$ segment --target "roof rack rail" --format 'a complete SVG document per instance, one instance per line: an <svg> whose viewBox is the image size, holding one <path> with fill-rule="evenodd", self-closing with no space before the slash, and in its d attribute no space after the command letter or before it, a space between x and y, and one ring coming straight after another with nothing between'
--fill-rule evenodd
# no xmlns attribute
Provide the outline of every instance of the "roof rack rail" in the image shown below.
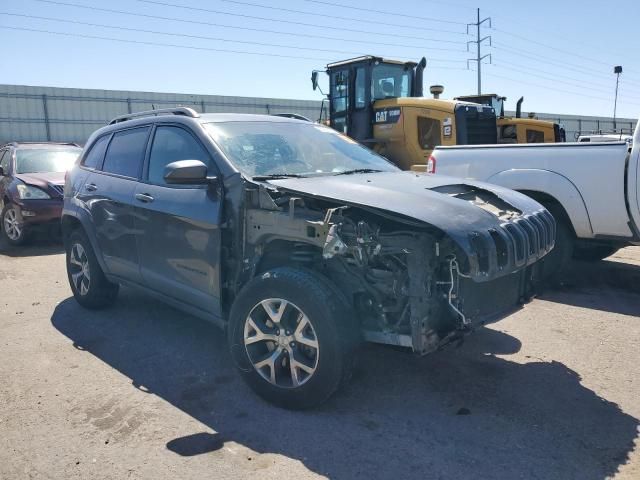
<svg viewBox="0 0 640 480"><path fill-rule="evenodd" d="M122 115L114 118L109 123L109 125L113 125L119 123L137 118L162 115L168 115L168 114L185 116L193 118L197 118L201 115L193 109L188 107L176 107L174 108L160 109L145 111Z"/></svg>
<svg viewBox="0 0 640 480"><path fill-rule="evenodd" d="M75 142L66 142L44 141L12 141L0 145L0 149L1 148L8 146L31 145L45 144L60 145L65 145L79 147L81 146Z"/></svg>

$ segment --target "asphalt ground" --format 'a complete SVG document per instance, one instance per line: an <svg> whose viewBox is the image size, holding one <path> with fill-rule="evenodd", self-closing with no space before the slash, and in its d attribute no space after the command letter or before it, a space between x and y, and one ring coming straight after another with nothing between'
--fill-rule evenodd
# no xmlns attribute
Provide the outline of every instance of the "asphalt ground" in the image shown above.
<svg viewBox="0 0 640 480"><path fill-rule="evenodd" d="M392 348L370 345L363 347L352 383L315 412L288 412L263 403L237 376L220 329L124 288L115 307L97 313L77 306L68 287L61 245L40 241L19 249L0 244L0 478L109 479L234 479L238 478L437 479L640 479L640 247L626 248L603 262L575 264L569 281L547 292L510 317L468 337L463 345L420 358Z"/></svg>

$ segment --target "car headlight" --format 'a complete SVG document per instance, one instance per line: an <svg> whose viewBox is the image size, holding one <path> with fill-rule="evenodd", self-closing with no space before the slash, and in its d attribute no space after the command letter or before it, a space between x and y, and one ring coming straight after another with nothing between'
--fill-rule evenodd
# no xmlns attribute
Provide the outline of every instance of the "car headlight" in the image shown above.
<svg viewBox="0 0 640 480"><path fill-rule="evenodd" d="M20 199L50 199L51 197L46 192L39 188L32 186L24 184L20 184L16 186Z"/></svg>

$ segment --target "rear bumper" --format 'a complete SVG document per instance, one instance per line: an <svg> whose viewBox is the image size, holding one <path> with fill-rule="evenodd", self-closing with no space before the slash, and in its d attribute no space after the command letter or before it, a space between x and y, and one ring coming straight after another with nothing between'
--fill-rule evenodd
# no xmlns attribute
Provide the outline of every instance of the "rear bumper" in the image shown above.
<svg viewBox="0 0 640 480"><path fill-rule="evenodd" d="M28 228L43 225L54 225L60 222L63 204L62 198L42 200L20 200L15 203L18 214L18 219L22 226Z"/></svg>

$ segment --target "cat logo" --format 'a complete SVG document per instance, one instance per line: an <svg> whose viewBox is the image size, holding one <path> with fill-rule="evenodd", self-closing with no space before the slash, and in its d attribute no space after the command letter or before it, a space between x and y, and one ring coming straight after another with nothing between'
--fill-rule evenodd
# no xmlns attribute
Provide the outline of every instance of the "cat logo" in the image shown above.
<svg viewBox="0 0 640 480"><path fill-rule="evenodd" d="M397 123L400 118L401 112L399 108L396 107L392 108L387 108L375 111L375 124L386 124Z"/></svg>

